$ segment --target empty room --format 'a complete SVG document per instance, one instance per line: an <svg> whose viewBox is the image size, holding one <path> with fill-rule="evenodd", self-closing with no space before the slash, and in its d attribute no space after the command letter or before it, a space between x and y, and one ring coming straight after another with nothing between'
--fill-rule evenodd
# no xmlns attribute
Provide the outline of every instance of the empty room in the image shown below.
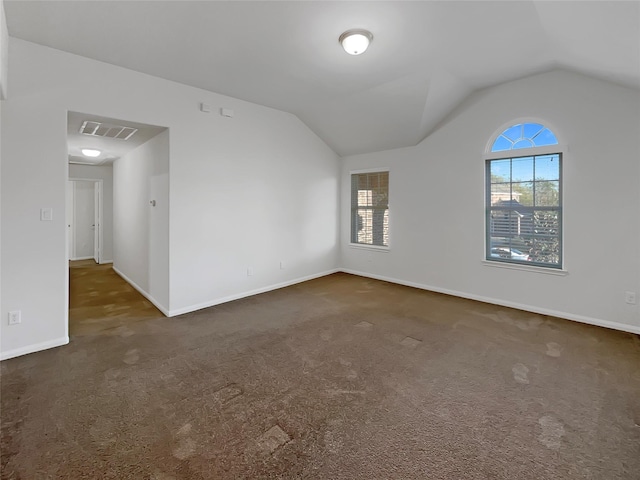
<svg viewBox="0 0 640 480"><path fill-rule="evenodd" d="M2 479L582 479L640 479L640 1L34 1L0 0L0 466Z"/></svg>

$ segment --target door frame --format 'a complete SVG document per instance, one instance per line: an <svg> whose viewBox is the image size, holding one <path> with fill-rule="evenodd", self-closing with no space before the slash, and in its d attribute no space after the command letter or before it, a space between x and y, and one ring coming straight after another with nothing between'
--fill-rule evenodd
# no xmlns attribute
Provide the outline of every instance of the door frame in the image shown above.
<svg viewBox="0 0 640 480"><path fill-rule="evenodd" d="M66 204L65 211L67 228L66 229L67 261L75 257L75 236L74 232L75 226L75 188L76 184L73 180L69 179L67 180L66 199Z"/></svg>
<svg viewBox="0 0 640 480"><path fill-rule="evenodd" d="M103 217L103 179L76 177L69 177L67 181L71 182L82 181L93 182L95 190L95 183L99 184L98 189L98 208L97 208L100 224L96 230L94 230L94 260L95 258L95 245L97 242L98 252L98 263L101 263L103 257L102 253L103 249L103 229L101 224ZM73 201L73 220L71 224L73 226L71 229L75 235L75 194L73 199L67 198L67 202ZM67 228L68 234L67 242L75 242L74 241L68 228ZM67 245L67 254L69 257L69 243ZM69 224L69 219L67 219L67 224ZM71 258L66 259L71 261ZM75 189L75 182L74 184L74 191Z"/></svg>
<svg viewBox="0 0 640 480"><path fill-rule="evenodd" d="M103 227L102 222L103 218L102 207L102 181L98 182L94 182L94 249L93 256L94 260L97 264L101 264L102 254L102 235Z"/></svg>

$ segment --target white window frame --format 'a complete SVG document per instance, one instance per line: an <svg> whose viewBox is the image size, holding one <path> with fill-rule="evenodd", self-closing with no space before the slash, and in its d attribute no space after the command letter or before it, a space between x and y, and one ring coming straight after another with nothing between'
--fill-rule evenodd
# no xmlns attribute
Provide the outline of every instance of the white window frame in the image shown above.
<svg viewBox="0 0 640 480"><path fill-rule="evenodd" d="M541 274L565 276L570 272L566 269L567 261L565 253L566 236L565 223L565 181L564 174L569 156L569 147L565 144L560 142L557 129L547 121L535 118L522 118L513 120L501 126L491 137L486 146L483 158L483 178L484 182L483 195L483 211L484 219L482 262L485 266L524 271ZM514 262L487 260L487 217L486 213L487 205L487 190L488 186L486 169L487 161L522 157L548 155L549 154L560 154L562 165L560 175L561 186L560 191L560 203L562 211L560 226L561 232L560 250L561 264L557 266L528 265L523 262ZM551 130L558 140L559 144L528 148L522 148L492 152L492 147L497 138L508 128L521 123L535 123L540 124Z"/></svg>
<svg viewBox="0 0 640 480"><path fill-rule="evenodd" d="M352 210L353 207L352 202L352 175L368 173L387 173L389 176L389 182L388 191L389 199L391 199L391 169L387 167L380 167L376 168L361 169L349 171L348 181L349 185L349 248L368 250L382 253L386 253L390 252L392 232L392 226L391 203L388 202L389 219L388 222L388 245L385 246L356 243L352 241L353 236L352 227L353 229Z"/></svg>

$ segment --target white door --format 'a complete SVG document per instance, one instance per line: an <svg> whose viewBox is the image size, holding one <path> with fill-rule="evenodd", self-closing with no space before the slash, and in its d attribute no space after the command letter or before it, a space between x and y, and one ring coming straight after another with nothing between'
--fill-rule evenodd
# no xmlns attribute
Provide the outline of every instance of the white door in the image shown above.
<svg viewBox="0 0 640 480"><path fill-rule="evenodd" d="M100 207L101 191L101 182L95 182L94 185L94 253L93 257L96 263L100 263L101 246L100 243L101 233L100 235L101 225Z"/></svg>
<svg viewBox="0 0 640 480"><path fill-rule="evenodd" d="M74 201L73 205L74 211L73 215L74 221L72 225L73 235L74 254L72 259L77 260L93 258L94 250L94 225L95 221L94 192L94 181L75 180L74 182Z"/></svg>

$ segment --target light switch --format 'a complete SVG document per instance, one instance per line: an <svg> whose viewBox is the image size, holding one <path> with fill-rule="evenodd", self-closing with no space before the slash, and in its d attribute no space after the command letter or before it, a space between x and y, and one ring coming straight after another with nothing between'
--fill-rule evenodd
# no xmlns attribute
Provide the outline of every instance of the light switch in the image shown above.
<svg viewBox="0 0 640 480"><path fill-rule="evenodd" d="M211 105L207 103L200 103L200 108L201 112L208 113L212 112L211 111Z"/></svg>
<svg viewBox="0 0 640 480"><path fill-rule="evenodd" d="M52 208L41 208L40 213L40 220L43 221L52 221L53 217Z"/></svg>
<svg viewBox="0 0 640 480"><path fill-rule="evenodd" d="M10 311L8 317L8 324L11 325L20 324L21 322L21 313L20 309L15 311Z"/></svg>

